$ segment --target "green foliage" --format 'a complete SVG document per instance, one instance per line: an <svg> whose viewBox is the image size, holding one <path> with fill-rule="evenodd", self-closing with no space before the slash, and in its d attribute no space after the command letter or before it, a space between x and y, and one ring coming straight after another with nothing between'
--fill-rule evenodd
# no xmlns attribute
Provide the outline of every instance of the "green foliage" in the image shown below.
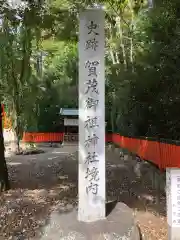
<svg viewBox="0 0 180 240"><path fill-rule="evenodd" d="M77 59L77 49L76 44L59 42L59 44L55 43L47 46L46 41L43 44L44 51L49 51L53 54L44 59L44 63L46 68L44 72L43 80L45 89L42 93L41 98L37 103L39 107L39 117L37 118L38 124L38 131L44 132L45 131L58 131L58 125L60 121L59 111L61 107L67 107L71 108L78 107L78 97L77 99L78 91L78 81L77 66L78 68ZM53 51L50 50L53 49Z"/></svg>
<svg viewBox="0 0 180 240"><path fill-rule="evenodd" d="M141 12L138 16L138 20L136 24L133 37L134 43L134 72L130 73L129 70L126 75L126 78L122 72L118 76L124 79L128 78L129 84L125 89L130 88L128 93L123 101L124 105L119 107L119 116L117 119L117 130L125 135L138 136L147 136L161 138L180 139L179 126L179 122L177 106L179 102L179 71L177 67L179 62L179 13L175 10L179 8L179 3L173 1L170 3L165 1L148 13Z"/></svg>
<svg viewBox="0 0 180 240"><path fill-rule="evenodd" d="M180 19L179 11L180 5L177 0L168 1L164 0L154 2L154 8L148 8L148 1L123 0L119 1L113 0L96 0L97 4L104 4L106 8L106 20L105 24L106 38L106 119L108 123L108 130L115 131L127 136L148 136L178 139L180 138L178 110L180 85L179 81L180 29L179 25ZM7 3L3 2L0 12L2 20L0 35L0 96L8 107L9 114L12 116L14 128L19 136L24 131L58 131L59 111L60 107L78 107L78 53L77 49L78 29L78 12L87 6L93 6L92 1L73 0L52 0L44 4L35 4L35 1L29 1L28 5L11 8Z"/></svg>

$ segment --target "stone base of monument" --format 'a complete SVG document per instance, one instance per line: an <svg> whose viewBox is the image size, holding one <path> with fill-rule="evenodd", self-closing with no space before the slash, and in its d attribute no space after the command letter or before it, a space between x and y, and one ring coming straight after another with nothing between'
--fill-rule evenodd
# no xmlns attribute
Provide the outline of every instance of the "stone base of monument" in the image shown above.
<svg viewBox="0 0 180 240"><path fill-rule="evenodd" d="M49 239L58 240L71 240L69 239L76 240L140 240L141 238L140 234L139 229L136 224L134 219L133 212L128 206L123 203L117 203L112 210L111 208L114 206L109 206L109 210L107 204L107 215L106 219L98 221L91 223L85 223L77 221L77 209L70 208L62 213L60 210L59 214L57 209L52 223L44 233L44 236L40 240L51 240Z"/></svg>

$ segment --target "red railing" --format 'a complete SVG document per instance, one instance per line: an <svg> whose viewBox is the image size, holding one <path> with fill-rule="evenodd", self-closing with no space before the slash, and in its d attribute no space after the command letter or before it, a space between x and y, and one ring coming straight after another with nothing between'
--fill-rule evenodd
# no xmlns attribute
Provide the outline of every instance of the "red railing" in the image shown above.
<svg viewBox="0 0 180 240"><path fill-rule="evenodd" d="M136 154L142 159L144 159L150 161L159 166L160 169L164 169L168 167L180 167L180 146L177 146L172 144L162 143L157 141L153 141L131 138L122 136L118 134L107 134L106 137L106 141L108 142L112 142L117 145L123 148L125 148L132 152ZM23 137L23 141L26 142L58 142L62 141L64 137L64 133L24 133Z"/></svg>
<svg viewBox="0 0 180 240"><path fill-rule="evenodd" d="M43 142L59 142L63 140L64 133L24 133L23 136L22 141L25 142L34 142L38 143Z"/></svg>
<svg viewBox="0 0 180 240"><path fill-rule="evenodd" d="M145 140L132 138L121 136L118 134L112 134L111 138L110 136L112 142L121 147L127 149L131 152L135 153L136 154L142 159L150 161L157 165L160 169L164 169L169 167L171 168L176 167L180 168L180 146L178 146L173 144L161 143L163 142Z"/></svg>

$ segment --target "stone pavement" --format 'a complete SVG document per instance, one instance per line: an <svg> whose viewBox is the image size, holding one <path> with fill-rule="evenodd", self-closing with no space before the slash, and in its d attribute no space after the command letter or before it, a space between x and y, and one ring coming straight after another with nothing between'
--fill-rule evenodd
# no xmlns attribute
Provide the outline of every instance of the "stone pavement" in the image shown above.
<svg viewBox="0 0 180 240"><path fill-rule="evenodd" d="M68 240L72 239L77 240L140 240L140 235L139 230L134 220L133 211L123 203L117 203L109 214L105 220L98 221L93 223L82 223L77 220L77 211L73 207L69 205L64 213L58 211L58 206L51 214L51 219L49 223L43 230L43 235L39 240Z"/></svg>

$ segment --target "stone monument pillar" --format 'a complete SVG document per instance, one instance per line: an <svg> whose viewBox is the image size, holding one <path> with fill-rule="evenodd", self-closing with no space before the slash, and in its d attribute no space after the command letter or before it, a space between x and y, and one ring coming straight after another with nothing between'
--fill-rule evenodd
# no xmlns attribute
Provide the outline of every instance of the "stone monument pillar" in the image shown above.
<svg viewBox="0 0 180 240"><path fill-rule="evenodd" d="M105 217L105 159L105 88L104 51L104 46L105 42L104 37L104 10L96 8L98 9L90 9L86 10L80 14L79 43L79 197L78 220L85 222L92 222L106 218Z"/></svg>

